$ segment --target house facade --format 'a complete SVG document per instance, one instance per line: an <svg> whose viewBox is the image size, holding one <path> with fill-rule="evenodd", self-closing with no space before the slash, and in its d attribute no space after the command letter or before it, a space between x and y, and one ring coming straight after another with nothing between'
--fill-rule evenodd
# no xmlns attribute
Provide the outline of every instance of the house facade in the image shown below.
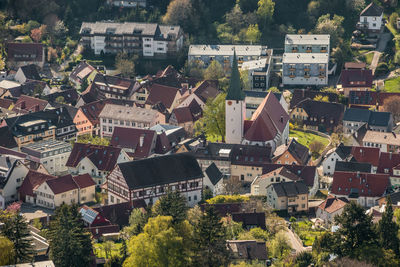
<svg viewBox="0 0 400 267"><path fill-rule="evenodd" d="M116 126L120 127L135 128L148 129L156 125L165 123L165 116L161 113L155 110L151 109L147 109L136 107L130 107L111 104L106 104L105 106L99 115L100 125L100 129L101 137L111 137Z"/></svg>
<svg viewBox="0 0 400 267"><path fill-rule="evenodd" d="M18 201L19 198L17 190L22 184L25 177L29 170L23 163L22 160L13 159L8 156L3 155L3 156L0 160L4 161L11 167L7 171L4 176L0 178L2 181L0 184L0 209L5 209L6 205L13 202Z"/></svg>
<svg viewBox="0 0 400 267"><path fill-rule="evenodd" d="M329 151L325 157L322 162L323 171L323 175L326 176L332 176L334 173L337 160L338 161L343 161L349 156L351 151L351 147L350 146L346 146L341 143L338 147Z"/></svg>
<svg viewBox="0 0 400 267"><path fill-rule="evenodd" d="M345 198L338 198L334 196L329 195L328 198L319 205L316 212L316 217L324 221L324 223L328 225L335 221L334 220L334 219L337 214L339 216L343 211L346 204L347 206L348 200Z"/></svg>
<svg viewBox="0 0 400 267"><path fill-rule="evenodd" d="M267 194L267 204L271 207L278 210L286 210L290 213L302 212L303 211L308 211L308 189L306 185L301 180L296 182L288 182L274 183L270 185L266 188Z"/></svg>
<svg viewBox="0 0 400 267"><path fill-rule="evenodd" d="M71 144L67 142L55 140L43 140L45 141L40 141L29 144L21 148L21 151L29 155L43 165L50 175L55 175L63 173L68 171L66 164L72 149Z"/></svg>
<svg viewBox="0 0 400 267"><path fill-rule="evenodd" d="M360 14L360 20L357 24L357 28L361 30L366 31L369 33L378 33L381 31L383 15L383 9L379 6L373 2L367 6Z"/></svg>
<svg viewBox="0 0 400 267"><path fill-rule="evenodd" d="M7 59L7 65L15 70L19 67L31 64L34 64L40 67L43 67L45 60L45 56L44 45L39 43L6 43Z"/></svg>
<svg viewBox="0 0 400 267"><path fill-rule="evenodd" d="M155 23L145 23L127 22L123 23L107 22L94 22L96 23L83 22L80 30L81 42L84 46L92 49L96 55L103 53L108 53L115 54L120 52L141 54L146 57L165 57L168 55L174 54L181 49L183 45L184 35L180 26L170 25L159 25Z"/></svg>
<svg viewBox="0 0 400 267"><path fill-rule="evenodd" d="M205 68L214 60L218 61L225 70L230 70L233 63L234 54L236 53L237 58L239 66L244 62L253 60L257 60L267 56L268 50L266 46L256 45L190 45L188 55L188 61L197 60L203 62Z"/></svg>
<svg viewBox="0 0 400 267"><path fill-rule="evenodd" d="M388 152L399 153L400 151L400 137L398 134L392 133L383 132L371 131L367 131L364 136L362 140L362 146L379 148L381 152Z"/></svg>
<svg viewBox="0 0 400 267"><path fill-rule="evenodd" d="M131 203L136 200L143 200L147 204L154 203L169 190L178 191L187 199L188 206L192 207L200 201L203 185L203 173L195 158L187 154L174 154L165 156L151 158L123 163L118 164L113 170L107 178L107 187L109 204L127 202Z"/></svg>
<svg viewBox="0 0 400 267"><path fill-rule="evenodd" d="M256 177L251 184L251 195L267 196L267 189L271 184L276 183L295 181L301 180L301 178L296 175L288 170L284 167L281 167L277 169L268 173L263 174Z"/></svg>
<svg viewBox="0 0 400 267"><path fill-rule="evenodd" d="M328 84L328 70L330 47L330 35L301 35L287 34L285 38L285 51L283 55L282 78L283 85L298 85L323 86Z"/></svg>

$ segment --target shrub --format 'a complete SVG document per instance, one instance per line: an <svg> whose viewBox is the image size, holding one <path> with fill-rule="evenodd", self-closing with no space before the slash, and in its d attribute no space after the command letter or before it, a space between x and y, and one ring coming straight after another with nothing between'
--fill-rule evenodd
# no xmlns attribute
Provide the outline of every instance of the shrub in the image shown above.
<svg viewBox="0 0 400 267"><path fill-rule="evenodd" d="M387 63L383 62L379 63L375 71L375 75L378 76L383 75L389 72L389 68Z"/></svg>
<svg viewBox="0 0 400 267"><path fill-rule="evenodd" d="M219 195L215 197L207 200L205 201L209 204L213 204L228 203L239 203L246 202L250 199L249 198L248 196L234 195Z"/></svg>

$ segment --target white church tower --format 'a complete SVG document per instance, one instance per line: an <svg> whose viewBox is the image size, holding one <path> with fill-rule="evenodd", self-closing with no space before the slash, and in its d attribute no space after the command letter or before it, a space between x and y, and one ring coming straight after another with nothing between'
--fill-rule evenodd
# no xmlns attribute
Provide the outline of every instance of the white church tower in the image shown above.
<svg viewBox="0 0 400 267"><path fill-rule="evenodd" d="M245 95L241 88L240 76L237 62L236 53L234 52L230 82L226 98L225 118L226 130L226 143L235 144L241 144L243 139L244 123L246 112Z"/></svg>

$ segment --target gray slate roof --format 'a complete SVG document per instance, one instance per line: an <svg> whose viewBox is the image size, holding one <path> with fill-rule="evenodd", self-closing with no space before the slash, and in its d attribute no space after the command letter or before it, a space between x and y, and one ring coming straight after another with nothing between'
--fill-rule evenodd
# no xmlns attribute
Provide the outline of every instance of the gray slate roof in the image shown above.
<svg viewBox="0 0 400 267"><path fill-rule="evenodd" d="M202 171L196 159L192 156L183 152L182 154L176 154L163 156L128 162L118 164L122 174L129 188L132 189L146 188L147 187L166 184L200 178L204 177Z"/></svg>
<svg viewBox="0 0 400 267"><path fill-rule="evenodd" d="M292 182L286 182L276 183L271 185L275 191L278 197L285 196L287 197L296 196L299 194L308 194L308 188L304 182L302 181L296 181Z"/></svg>
<svg viewBox="0 0 400 267"><path fill-rule="evenodd" d="M215 164L216 163L212 163L205 171L212 184L215 185L222 179L223 175Z"/></svg>

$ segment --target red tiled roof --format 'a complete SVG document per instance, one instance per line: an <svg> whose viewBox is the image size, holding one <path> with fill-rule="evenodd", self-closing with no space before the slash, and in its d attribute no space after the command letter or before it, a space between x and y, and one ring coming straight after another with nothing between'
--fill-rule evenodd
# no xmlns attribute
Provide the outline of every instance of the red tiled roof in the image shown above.
<svg viewBox="0 0 400 267"><path fill-rule="evenodd" d="M127 153L135 158L146 158L152 154L155 147L156 137L157 133L152 130L133 128L115 127L112 137L110 141L110 145L118 147L125 148L133 149L135 151ZM140 147L140 138L143 137L143 143Z"/></svg>
<svg viewBox="0 0 400 267"><path fill-rule="evenodd" d="M117 160L122 149L120 148L109 146L95 145L89 144L75 143L67 162L65 166L72 167L76 167L83 158L88 157L97 168L102 171L111 171L117 163Z"/></svg>
<svg viewBox="0 0 400 267"><path fill-rule="evenodd" d="M77 186L81 189L84 188L96 185L92 178L89 174L86 173L86 174L79 175L72 177Z"/></svg>
<svg viewBox="0 0 400 267"><path fill-rule="evenodd" d="M48 103L46 100L44 100L32 97L25 95L21 95L18 99L14 106L12 110L16 112L20 112L24 113L35 112L44 110Z"/></svg>
<svg viewBox="0 0 400 267"><path fill-rule="evenodd" d="M191 103L186 107L175 108L172 112L173 115L176 120L177 123L193 122L198 120L201 116L202 114L202 110L200 106L197 102L197 101L193 99Z"/></svg>
<svg viewBox="0 0 400 267"><path fill-rule="evenodd" d="M171 150L171 146L167 136L165 132L161 132L163 133L157 135L156 142L155 153L159 154L163 154Z"/></svg>
<svg viewBox="0 0 400 267"><path fill-rule="evenodd" d="M78 187L71 175L70 174L68 175L62 176L58 178L45 181L54 194L58 194L62 193L76 189L78 189Z"/></svg>
<svg viewBox="0 0 400 267"><path fill-rule="evenodd" d="M146 104L153 105L157 104L159 102L163 103L165 107L169 109L172 105L175 98L179 91L179 88L167 86L159 84L154 83L148 88L149 92L149 95L146 101Z"/></svg>
<svg viewBox="0 0 400 267"><path fill-rule="evenodd" d="M18 191L20 195L21 199L25 200L25 195L34 196L33 191L35 189L44 182L49 180L56 179L57 177L39 172L33 170L29 170L21 186Z"/></svg>
<svg viewBox="0 0 400 267"><path fill-rule="evenodd" d="M93 125L98 125L99 123L99 115L107 102L109 101L105 100L100 100L98 101L92 102L84 105L80 107L81 111L84 113L87 118L92 124Z"/></svg>
<svg viewBox="0 0 400 267"><path fill-rule="evenodd" d="M378 166L379 164L380 150L379 148L367 147L353 147L351 151L351 154L357 162L362 163L369 163L373 166Z"/></svg>
<svg viewBox="0 0 400 267"><path fill-rule="evenodd" d="M362 62L346 62L344 66L346 70L347 69L365 69L366 67L366 63Z"/></svg>
<svg viewBox="0 0 400 267"><path fill-rule="evenodd" d="M193 93L196 94L205 104L208 99L216 97L219 93L218 88L218 81L214 81L204 80L206 81L202 81L198 86L193 89Z"/></svg>
<svg viewBox="0 0 400 267"><path fill-rule="evenodd" d="M3 108L7 109L12 105L14 104L14 101L10 99L0 99L0 107Z"/></svg>
<svg viewBox="0 0 400 267"><path fill-rule="evenodd" d="M285 169L286 169L299 177L305 182L308 187L313 187L316 174L316 166L309 166L295 165L275 164L262 164L263 171L262 172L263 174L268 173L277 169L281 167L285 167Z"/></svg>
<svg viewBox="0 0 400 267"><path fill-rule="evenodd" d="M34 57L30 57L28 61L42 61L43 59L44 53L43 48L43 44L39 43L8 43L6 44L7 54L8 60L21 61L26 61L26 57L15 57L15 55L22 55L20 54L27 55L34 55Z"/></svg>
<svg viewBox="0 0 400 267"><path fill-rule="evenodd" d="M398 167L400 163L400 154L396 153L391 153L383 152L380 154L378 167L377 169L377 173L389 173L391 176L393 173L393 169L398 169ZM389 170L387 171L389 172L385 172L385 169Z"/></svg>
<svg viewBox="0 0 400 267"><path fill-rule="evenodd" d="M331 189L331 193L337 195L349 195L352 189L358 189L358 195L366 197L380 197L384 194L386 190L389 185L389 174L373 174L367 173L345 172L335 172L333 176L333 181Z"/></svg>
<svg viewBox="0 0 400 267"><path fill-rule="evenodd" d="M334 196L330 195L329 195L326 200L319 205L318 208L329 213L333 213L342 208L348 203L348 200L345 198L338 198Z"/></svg>
<svg viewBox="0 0 400 267"><path fill-rule="evenodd" d="M274 94L270 92L263 101L254 113L251 119L253 122L245 134L245 139L251 141L266 141L274 139L278 132L283 132L289 119L289 116L277 99Z"/></svg>
<svg viewBox="0 0 400 267"><path fill-rule="evenodd" d="M367 70L359 69L344 69L346 70L342 70L341 77L341 81L342 87L372 87L372 83L373 79L372 70L366 69Z"/></svg>

